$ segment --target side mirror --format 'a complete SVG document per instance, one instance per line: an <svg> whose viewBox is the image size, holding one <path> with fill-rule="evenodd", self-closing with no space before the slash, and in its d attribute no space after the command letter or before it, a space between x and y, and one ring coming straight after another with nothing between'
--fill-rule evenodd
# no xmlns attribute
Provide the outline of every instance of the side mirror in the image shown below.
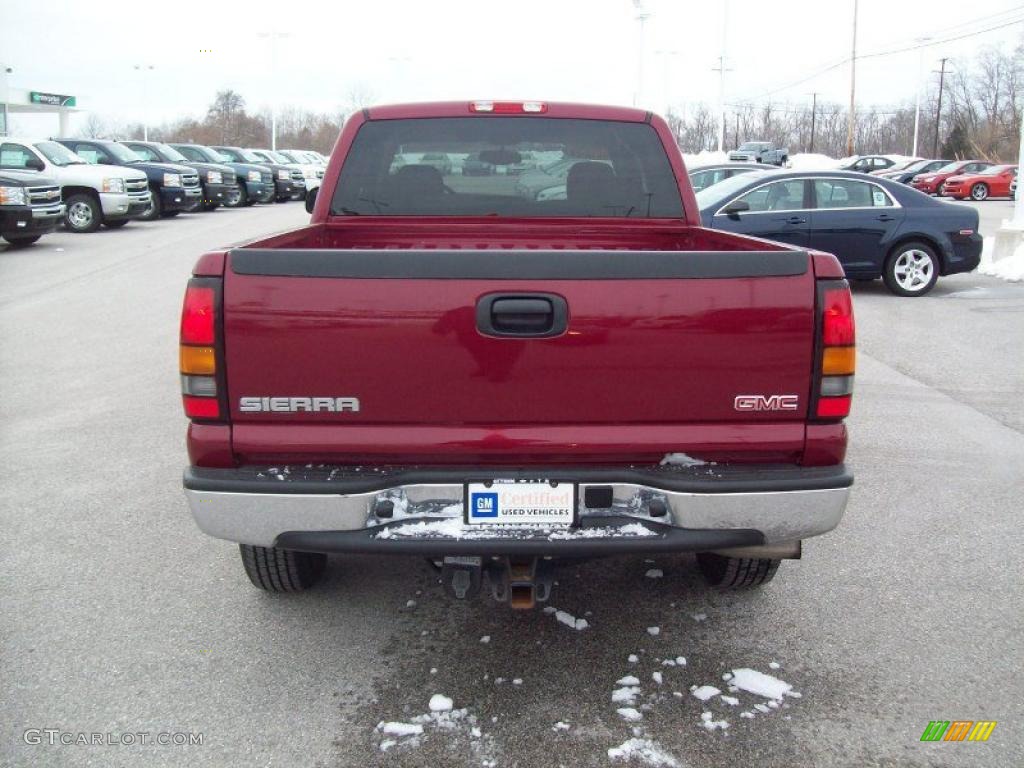
<svg viewBox="0 0 1024 768"><path fill-rule="evenodd" d="M738 214L750 210L750 206L748 202L741 200L735 200L727 205L721 212L733 218L738 218Z"/></svg>
<svg viewBox="0 0 1024 768"><path fill-rule="evenodd" d="M305 199L305 206L306 212L312 214L314 209L318 191L318 188L307 191Z"/></svg>
<svg viewBox="0 0 1024 768"><path fill-rule="evenodd" d="M41 160L36 157L30 157L26 164L26 168L36 171L41 171L45 170L45 165Z"/></svg>

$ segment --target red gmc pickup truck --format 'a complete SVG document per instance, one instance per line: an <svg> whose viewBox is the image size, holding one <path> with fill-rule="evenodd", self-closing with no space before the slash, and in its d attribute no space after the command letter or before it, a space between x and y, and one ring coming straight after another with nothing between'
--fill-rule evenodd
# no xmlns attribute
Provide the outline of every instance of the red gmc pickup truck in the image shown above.
<svg viewBox="0 0 1024 768"><path fill-rule="evenodd" d="M665 120L637 109L549 103L482 101L375 107L351 116L337 142L307 227L201 257L186 292L181 323L180 368L190 464L183 479L188 502L202 531L240 544L244 567L254 585L270 591L301 591L323 575L328 553L419 554L441 565L445 589L458 599L474 595L485 583L495 597L521 609L548 598L553 564L562 558L694 552L708 583L719 588L751 587L772 579L781 559L800 557L802 540L833 530L844 512L853 478L843 465L855 362L852 302L841 268L834 256L703 228L682 159Z"/></svg>

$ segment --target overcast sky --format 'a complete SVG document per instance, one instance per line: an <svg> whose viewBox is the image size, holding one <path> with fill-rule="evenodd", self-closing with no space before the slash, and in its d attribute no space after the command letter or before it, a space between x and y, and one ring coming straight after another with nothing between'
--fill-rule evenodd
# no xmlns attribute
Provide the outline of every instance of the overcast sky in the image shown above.
<svg viewBox="0 0 1024 768"><path fill-rule="evenodd" d="M279 104L321 111L342 110L354 89L370 93L374 102L510 97L631 104L637 87L639 26L632 0L487 0L280 2L143 3L135 1L0 0L0 62L14 69L9 86L78 96L79 106L119 120L140 120L147 111L152 124L204 111L218 89L235 88L254 110L270 106L277 91ZM659 111L703 101L713 105L718 97L717 63L725 26L727 54L726 102L747 98L804 104L816 90L820 100L848 100L849 63L797 84L849 55L854 0L729 0L726 25L724 1L645 0L646 20L642 105ZM923 35L942 39L1024 19L1021 0L860 0L859 52L864 54L907 46ZM858 104L894 105L914 98L920 51L860 60L857 72ZM1024 22L923 50L926 74L945 56L963 60L990 44L1009 50L1024 38ZM53 133L57 118L14 118L12 132ZM271 41L259 32L287 33L278 43L276 68L272 66ZM132 67L137 64L153 65L145 80Z"/></svg>

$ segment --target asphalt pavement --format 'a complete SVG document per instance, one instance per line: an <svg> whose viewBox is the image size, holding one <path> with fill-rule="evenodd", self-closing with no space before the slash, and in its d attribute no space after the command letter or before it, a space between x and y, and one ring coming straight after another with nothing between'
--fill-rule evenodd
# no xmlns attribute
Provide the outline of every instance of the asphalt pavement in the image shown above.
<svg viewBox="0 0 1024 768"><path fill-rule="evenodd" d="M286 204L193 215L88 235L58 233L25 250L0 249L0 466L4 471L0 507L0 766L557 766L608 766L610 749L635 750L634 765L885 766L1013 766L1024 756L1023 612L1020 607L1024 457L1024 287L973 274L942 279L929 297L903 300L887 293L879 281L854 288L860 353L848 460L858 479L846 517L837 531L806 544L802 561L783 563L775 582L755 594L715 594L703 588L692 557L616 558L560 567L552 605L589 625L575 630L544 611L517 613L484 597L466 604L448 601L428 563L408 558L332 557L327 581L304 595L272 597L249 586L234 545L201 535L190 518L179 484L186 453L177 374L177 326L184 283L196 258L207 249L300 225L307 218L300 204ZM986 743L921 743L929 720L997 720ZM728 689L753 669L793 686L777 705L746 690ZM391 721L423 726L421 736L387 736L377 725ZM982 203L984 229L1009 215L1009 202ZM201 735L202 744L142 744L164 733ZM453 714L428 715L434 693L452 698ZM690 690L704 684L722 691L703 703ZM637 677L632 703L611 698ZM629 722L616 710L629 707L641 717Z"/></svg>

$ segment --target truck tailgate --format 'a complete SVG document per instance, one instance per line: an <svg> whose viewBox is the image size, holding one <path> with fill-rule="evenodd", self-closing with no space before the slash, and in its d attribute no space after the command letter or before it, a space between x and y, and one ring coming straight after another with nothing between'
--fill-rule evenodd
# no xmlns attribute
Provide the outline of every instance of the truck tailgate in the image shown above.
<svg viewBox="0 0 1024 768"><path fill-rule="evenodd" d="M798 251L680 252L608 250L305 250L242 248L230 251L224 284L225 349L234 450L244 456L287 460L422 461L646 461L672 451L693 451L708 457L792 460L802 449L813 359L815 287L808 254ZM480 300L497 295L499 299L542 297L565 301L565 327L554 336L494 337L481 330ZM358 408L333 406L337 398L358 399ZM783 410L773 396L794 396ZM738 408L737 396L755 397Z"/></svg>

